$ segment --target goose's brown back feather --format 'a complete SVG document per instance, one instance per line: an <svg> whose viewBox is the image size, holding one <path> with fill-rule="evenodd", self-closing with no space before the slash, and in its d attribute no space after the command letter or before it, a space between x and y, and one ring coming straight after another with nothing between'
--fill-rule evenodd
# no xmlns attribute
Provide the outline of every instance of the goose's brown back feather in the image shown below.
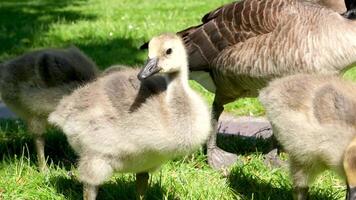
<svg viewBox="0 0 356 200"><path fill-rule="evenodd" d="M252 93L254 97L257 90L264 86L270 80L275 77L279 77L297 73L314 73L335 74L340 72L345 67L356 61L355 46L356 25L354 21L345 19L338 13L314 3L297 0L246 0L238 2L234 2L221 7L209 13L203 17L203 24L178 32L184 41L189 54L190 71L209 71L219 93L228 94L232 97L240 96L244 93Z"/></svg>
<svg viewBox="0 0 356 200"><path fill-rule="evenodd" d="M178 33L183 39L189 54L189 59L190 69L193 71L198 70L207 69L222 50L226 48L247 40L254 37L269 33L274 30L278 23L281 16L281 10L290 4L291 0L266 0L262 1L256 0L234 2L223 6L205 15L202 20L203 24L195 27L191 27Z"/></svg>

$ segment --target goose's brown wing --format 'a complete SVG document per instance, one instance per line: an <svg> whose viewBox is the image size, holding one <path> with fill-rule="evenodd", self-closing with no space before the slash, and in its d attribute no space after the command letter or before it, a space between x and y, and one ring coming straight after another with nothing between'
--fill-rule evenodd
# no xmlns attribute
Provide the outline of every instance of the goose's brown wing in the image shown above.
<svg viewBox="0 0 356 200"><path fill-rule="evenodd" d="M189 28L178 33L184 40L189 56L190 69L194 71L199 70L208 70L208 68L219 53L227 47L232 46L238 43L243 42L250 38L269 33L274 30L278 23L281 16L281 11L294 0L243 0L245 1L234 2L223 6L205 15L202 19L203 23L197 26Z"/></svg>

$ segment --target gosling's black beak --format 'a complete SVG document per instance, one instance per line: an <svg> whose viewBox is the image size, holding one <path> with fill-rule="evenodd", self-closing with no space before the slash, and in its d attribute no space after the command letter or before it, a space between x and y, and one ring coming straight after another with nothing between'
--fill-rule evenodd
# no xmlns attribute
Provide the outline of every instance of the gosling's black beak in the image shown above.
<svg viewBox="0 0 356 200"><path fill-rule="evenodd" d="M150 58L152 59L148 59L145 65L138 74L137 76L139 80L143 80L159 72L160 70L161 69L157 66L158 62L158 58Z"/></svg>

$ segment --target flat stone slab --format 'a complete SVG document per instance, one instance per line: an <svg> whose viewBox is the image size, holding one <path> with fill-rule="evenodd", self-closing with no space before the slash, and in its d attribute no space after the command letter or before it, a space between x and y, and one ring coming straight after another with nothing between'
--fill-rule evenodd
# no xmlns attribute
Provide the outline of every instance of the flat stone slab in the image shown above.
<svg viewBox="0 0 356 200"><path fill-rule="evenodd" d="M270 122L266 118L262 117L235 117L227 114L223 114L220 118L218 125L218 131L217 142L218 146L226 151L233 153L240 154L245 154L254 153L257 151L265 154L265 158L264 163L268 166L273 167L285 167L286 165L285 161L280 160L278 156L278 143L273 136L273 131Z"/></svg>
<svg viewBox="0 0 356 200"><path fill-rule="evenodd" d="M272 128L270 123L266 118L262 117L250 117L246 116L240 117L235 117L227 114L223 114L220 118L218 125L218 130L219 134L230 136L241 136L258 138L267 139L271 137L272 135Z"/></svg>
<svg viewBox="0 0 356 200"><path fill-rule="evenodd" d="M267 153L276 148L277 147L277 143L273 136L273 133L271 125L267 119L262 117L250 117L246 116L242 117L235 117L228 114L223 114L220 118L218 125L217 145L224 150L228 152L239 154L249 153L257 151L263 153Z"/></svg>

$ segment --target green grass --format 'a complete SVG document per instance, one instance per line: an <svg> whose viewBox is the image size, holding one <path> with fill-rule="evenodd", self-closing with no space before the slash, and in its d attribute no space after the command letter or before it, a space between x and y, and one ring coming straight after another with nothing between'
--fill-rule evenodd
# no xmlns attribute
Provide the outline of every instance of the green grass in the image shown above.
<svg viewBox="0 0 356 200"><path fill-rule="evenodd" d="M230 175L226 177L208 167L203 154L200 150L191 156L176 160L163 165L161 169L153 173L148 192L148 199L262 199L291 199L291 181L285 168L272 169L264 164L261 152L252 150L241 153L240 160L233 168ZM0 144L1 159L0 166L0 199L82 199L82 186L76 179L76 170L74 164L77 158L67 144L65 138L60 132L53 130L48 133L46 151L50 159L50 171L46 174L39 173L36 169L34 148L31 142L31 137L25 132L25 127L21 121L8 120L0 122L0 133L1 137ZM116 174L100 188L98 199L134 199L135 193L134 175L130 174ZM344 186L342 182L336 179L335 175L328 172L315 183L311 192L311 199L342 199L344 194ZM286 160L286 155L282 154L281 159Z"/></svg>
<svg viewBox="0 0 356 200"><path fill-rule="evenodd" d="M230 175L226 177L208 167L202 151L198 151L193 155L172 161L162 166L162 168L152 174L150 182L150 187L147 194L149 199L227 199L241 199L245 200L254 199L262 200L267 199L291 199L291 182L287 170L283 168L272 169L263 163L264 157L259 150L250 150L242 153L238 162L233 167ZM77 172L74 165L77 158L68 145L62 133L52 129L47 135L46 152L50 159L50 170L46 175L37 171L35 160L36 155L31 141L31 137L26 133L24 124L20 121L10 120L3 120L0 124L0 150L1 154L0 171L0 199L82 199L82 186L76 179ZM121 174L117 173L100 188L98 199L133 199L135 195L135 186L133 174ZM328 172L316 181L311 190L311 199L330 200L344 198L344 185L332 173ZM287 160L287 155L282 154L280 159Z"/></svg>
<svg viewBox="0 0 356 200"><path fill-rule="evenodd" d="M103 69L114 64L139 65L143 63L146 57L146 52L139 51L138 47L152 36L164 32L174 32L199 23L200 19L205 13L231 0L212 0L208 1L194 0L183 0L175 1L153 0L147 1L134 0L0 0L0 62L31 50L48 47L65 47L73 44L77 46L87 54ZM225 177L209 168L202 152L200 151L191 156L170 162L152 175L148 195L149 199L291 199L291 182L286 168L271 169L263 163L263 149L243 140L237 145L242 148L236 150L240 155L240 161L234 166L230 175ZM48 174L42 174L37 171L35 153L32 143L32 138L26 133L26 129L21 121L9 120L0 120L0 199L82 199L82 186L76 179L75 163L77 158L68 145L64 136L59 131L51 131L47 136L46 152L49 158L50 170ZM135 195L134 178L132 174L117 174L101 187L98 199L133 199ZM344 184L328 171L312 186L311 199L343 199L345 190ZM239 100L226 106L226 110L236 115L264 115L264 110L255 98ZM208 102L212 103L213 95L196 84L192 82L192 86L202 94ZM349 71L345 76L356 81L356 73Z"/></svg>

